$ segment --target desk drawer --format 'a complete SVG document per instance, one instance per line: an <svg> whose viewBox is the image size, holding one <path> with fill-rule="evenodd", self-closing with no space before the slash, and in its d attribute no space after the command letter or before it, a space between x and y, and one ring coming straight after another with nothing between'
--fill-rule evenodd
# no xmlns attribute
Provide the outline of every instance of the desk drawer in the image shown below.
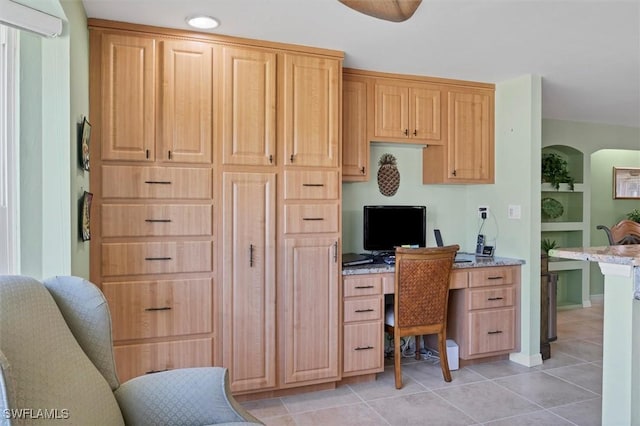
<svg viewBox="0 0 640 426"><path fill-rule="evenodd" d="M505 287L500 287L488 289L479 289L469 290L469 305L468 309L472 310L479 309L505 307L514 305L515 297L515 286L503 286Z"/></svg>
<svg viewBox="0 0 640 426"><path fill-rule="evenodd" d="M359 275L343 276L343 294L345 298L355 296L378 295L382 294L382 290L383 274L373 274L369 275Z"/></svg>
<svg viewBox="0 0 640 426"><path fill-rule="evenodd" d="M485 354L489 354L493 352L508 351L515 348L515 308L507 308L505 309L499 309L473 312L469 314L469 355Z"/></svg>
<svg viewBox="0 0 640 426"><path fill-rule="evenodd" d="M102 165L102 199L117 198L142 199L210 199L212 195L212 180L211 169L207 168L150 167L134 166L122 166Z"/></svg>
<svg viewBox="0 0 640 426"><path fill-rule="evenodd" d="M288 234L301 233L327 233L338 232L339 210L338 204L293 204L289 205L285 205L285 228L284 232Z"/></svg>
<svg viewBox="0 0 640 426"><path fill-rule="evenodd" d="M364 370L376 370L371 372L383 371L384 365L383 366L384 349L383 344L382 323L378 321L369 323L344 325L344 332L343 372L346 374L352 372L360 372Z"/></svg>
<svg viewBox="0 0 640 426"><path fill-rule="evenodd" d="M212 333L212 313L211 308L212 284L210 279L194 279L192 280L174 280L104 283L102 290L108 302L112 318L113 339L120 340L174 336L190 334Z"/></svg>
<svg viewBox="0 0 640 426"><path fill-rule="evenodd" d="M284 200L301 200L305 199L312 200L337 200L339 196L340 181L338 180L339 176L337 171L285 171L284 178Z"/></svg>
<svg viewBox="0 0 640 426"><path fill-rule="evenodd" d="M191 272L208 272L212 270L212 243L208 241L169 241L171 242L143 243L102 243L102 275L106 277L113 276Z"/></svg>
<svg viewBox="0 0 640 426"><path fill-rule="evenodd" d="M102 204L102 237L131 237L154 236L207 236L212 234L212 205L171 205L155 204L151 205L121 204Z"/></svg>
<svg viewBox="0 0 640 426"><path fill-rule="evenodd" d="M213 362L212 351L213 341L209 338L178 341L119 346L114 347L114 355L119 379L124 382L134 377L161 371L191 367L203 367L212 366Z"/></svg>
<svg viewBox="0 0 640 426"><path fill-rule="evenodd" d="M350 299L344 301L344 323L361 321L382 320L383 299L380 295L376 297L374 297L359 299Z"/></svg>
<svg viewBox="0 0 640 426"><path fill-rule="evenodd" d="M520 271L517 267L491 267L489 268L485 268L469 271L469 287L496 286L501 285L514 284L516 281L516 272Z"/></svg>

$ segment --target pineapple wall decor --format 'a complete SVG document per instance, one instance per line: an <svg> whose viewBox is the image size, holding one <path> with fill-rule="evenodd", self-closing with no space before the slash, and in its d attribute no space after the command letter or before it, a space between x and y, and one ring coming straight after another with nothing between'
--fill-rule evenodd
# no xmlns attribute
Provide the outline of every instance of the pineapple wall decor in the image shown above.
<svg viewBox="0 0 640 426"><path fill-rule="evenodd" d="M395 195L399 187L400 181L400 174L396 166L397 162L396 158L392 154L386 153L380 157L380 159L378 163L380 167L377 174L377 179L380 192L384 195L389 197Z"/></svg>

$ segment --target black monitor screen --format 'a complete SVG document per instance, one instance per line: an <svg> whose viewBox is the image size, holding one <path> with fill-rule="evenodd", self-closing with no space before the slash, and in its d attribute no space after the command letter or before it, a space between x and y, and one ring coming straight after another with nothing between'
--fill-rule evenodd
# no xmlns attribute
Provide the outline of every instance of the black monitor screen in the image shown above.
<svg viewBox="0 0 640 426"><path fill-rule="evenodd" d="M364 206L364 249L370 251L394 252L396 246L411 245L422 247L426 247L426 206Z"/></svg>

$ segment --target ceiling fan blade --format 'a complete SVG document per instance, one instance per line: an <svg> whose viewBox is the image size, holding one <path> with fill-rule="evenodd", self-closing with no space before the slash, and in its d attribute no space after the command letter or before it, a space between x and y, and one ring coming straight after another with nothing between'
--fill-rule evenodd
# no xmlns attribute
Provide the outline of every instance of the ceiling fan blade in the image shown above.
<svg viewBox="0 0 640 426"><path fill-rule="evenodd" d="M370 16L389 21L396 22L401 22L410 18L414 13L423 0L338 0L343 4L357 11Z"/></svg>

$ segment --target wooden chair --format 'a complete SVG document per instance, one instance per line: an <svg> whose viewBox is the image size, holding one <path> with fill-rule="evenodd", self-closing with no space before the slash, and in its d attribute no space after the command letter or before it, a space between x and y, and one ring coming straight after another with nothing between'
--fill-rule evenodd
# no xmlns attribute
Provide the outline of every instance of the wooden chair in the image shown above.
<svg viewBox="0 0 640 426"><path fill-rule="evenodd" d="M450 275L456 253L459 249L459 245L452 245L438 248L419 248L415 249L401 248L396 248L395 279L395 293L393 309L385 315L385 331L391 334L394 339L394 354L395 384L397 389L402 388L401 358L400 342L402 337L411 336L421 336L427 334L437 334L441 368L445 382L452 381L448 364L446 344L447 311ZM416 337L416 359L420 359L419 337Z"/></svg>
<svg viewBox="0 0 640 426"><path fill-rule="evenodd" d="M609 241L609 245L619 245L640 244L640 223L629 220L623 220L609 229L609 228L603 225L598 225L596 229L601 229L605 231Z"/></svg>

